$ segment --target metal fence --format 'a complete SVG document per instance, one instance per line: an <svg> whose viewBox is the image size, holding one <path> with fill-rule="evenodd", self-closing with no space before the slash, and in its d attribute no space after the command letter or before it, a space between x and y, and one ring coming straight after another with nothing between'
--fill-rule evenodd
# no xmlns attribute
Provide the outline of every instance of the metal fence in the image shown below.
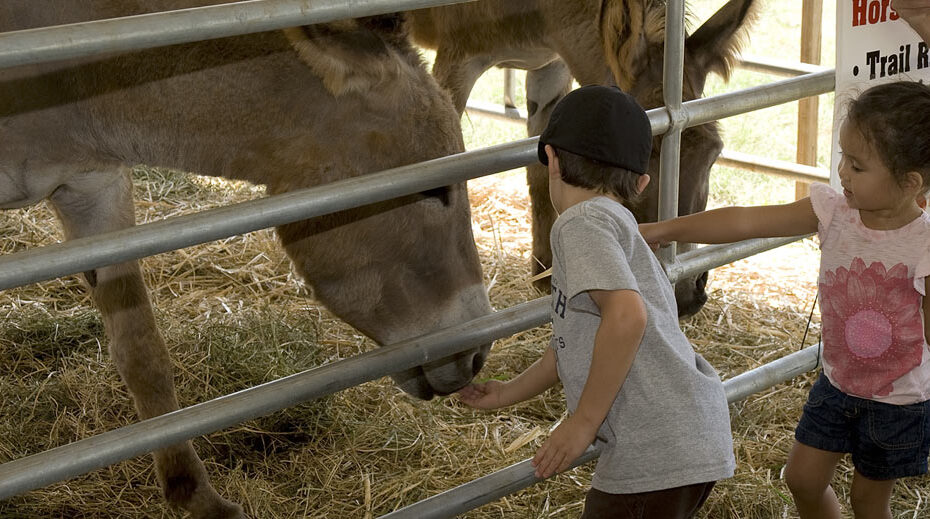
<svg viewBox="0 0 930 519"><path fill-rule="evenodd" d="M540 298L478 319L291 376L31 456L0 465L0 500L141 454L393 373L543 324L548 321L548 298ZM0 290L175 249L380 201L534 163L537 138L531 138L317 187L283 194L0 257ZM457 3L450 0L254 0L233 4L0 34L0 67L84 56L100 52L117 52L403 10ZM722 95L681 103L681 60L683 36L683 0L669 0L666 65L666 107L648 111L654 134L665 134L662 156L662 217L673 217L677 203L678 140L682 128L834 90L834 71L822 71ZM395 513L391 517L445 517L475 507L536 482L526 461ZM798 239L747 240L733 245L706 247L667 259L670 280L725 264ZM818 361L811 347L726 381L731 402L815 367ZM597 456L593 449L578 460L579 464Z"/></svg>

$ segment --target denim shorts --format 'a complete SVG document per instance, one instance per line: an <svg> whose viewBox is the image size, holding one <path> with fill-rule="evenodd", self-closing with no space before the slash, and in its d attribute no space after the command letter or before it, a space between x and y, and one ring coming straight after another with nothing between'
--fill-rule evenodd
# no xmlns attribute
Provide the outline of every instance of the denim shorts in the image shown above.
<svg viewBox="0 0 930 519"><path fill-rule="evenodd" d="M851 453L854 466L859 473L872 480L887 480L928 473L928 456L930 452L930 401L907 405L893 405L847 395L833 386L822 372L811 390L801 418L795 432L795 438L799 443L825 451Z"/></svg>

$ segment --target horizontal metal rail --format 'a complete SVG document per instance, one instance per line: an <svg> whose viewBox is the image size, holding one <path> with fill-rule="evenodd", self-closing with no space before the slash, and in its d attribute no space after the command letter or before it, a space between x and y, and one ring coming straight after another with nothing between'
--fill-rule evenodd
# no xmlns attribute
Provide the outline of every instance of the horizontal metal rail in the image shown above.
<svg viewBox="0 0 930 519"><path fill-rule="evenodd" d="M780 60L750 56L745 56L737 63L740 67L750 71L770 74L787 77L792 77L829 71L830 68L798 62ZM525 110L510 106L506 102L502 104L469 99L465 109L472 113L502 121L526 124L527 120L527 114ZM505 90L505 99L512 98L512 94L508 97ZM507 69L507 74L512 73L514 69Z"/></svg>
<svg viewBox="0 0 930 519"><path fill-rule="evenodd" d="M337 20L474 1L467 0L251 0L240 2L48 27L0 33L0 68L90 56L95 54L121 52L279 29L289 27L329 22Z"/></svg>
<svg viewBox="0 0 930 519"><path fill-rule="evenodd" d="M797 376L820 367L822 344L818 343L738 375L724 382L728 401L732 403L742 400L752 395L781 383L792 379Z"/></svg>
<svg viewBox="0 0 930 519"><path fill-rule="evenodd" d="M691 127L744 113L830 92L835 89L835 69L820 69L818 72L777 81L758 86L685 102L682 106L682 115L686 121L685 127ZM519 120L494 107L489 103L474 102L467 108L481 114L485 114L504 120ZM669 127L669 119L667 113L663 116L654 112L658 110L664 111L664 107L648 111L654 135L666 133Z"/></svg>
<svg viewBox="0 0 930 519"><path fill-rule="evenodd" d="M0 257L0 290L80 272L206 242L381 201L535 163L537 137L526 139L349 179L322 186L300 190L137 226L123 230L46 246ZM738 104L740 110L747 111L821 93L833 87L833 70L827 72L785 80L768 85L684 103L682 110L691 114L689 126L706 122L716 114L726 117L741 112L727 106L721 97ZM668 129L668 113L662 108L647 111L655 135Z"/></svg>
<svg viewBox="0 0 930 519"><path fill-rule="evenodd" d="M834 91L835 87L835 69L829 69L824 71L778 81L758 86L691 101L684 104L683 109L687 112L688 126L694 126L759 109L765 108L808 97Z"/></svg>
<svg viewBox="0 0 930 519"><path fill-rule="evenodd" d="M828 70L827 67L794 61L789 61L753 56L743 56L738 63L740 67L750 71L772 74L782 76L790 77L821 72Z"/></svg>
<svg viewBox="0 0 930 519"><path fill-rule="evenodd" d="M461 352L548 322L550 299L544 297L394 345L384 347L229 395L0 465L0 500L96 469L291 406L327 395L362 383ZM674 283L681 275L694 269L699 272L755 254L775 245L763 239L737 243L731 253L700 254L703 248L680 255L678 264L684 267L669 271L669 280Z"/></svg>
<svg viewBox="0 0 930 519"><path fill-rule="evenodd" d="M809 236L803 236L772 238L760 238L746 240L734 243L709 245L678 255L675 261L664 266L670 279L677 280L694 276L709 269L731 263L738 260L789 244Z"/></svg>
<svg viewBox="0 0 930 519"><path fill-rule="evenodd" d="M527 459L496 472L487 475L380 517L379 519L443 519L453 517L543 481L535 476L531 460ZM811 346L739 375L724 382L728 402L733 403L818 367L820 358L820 344ZM571 469L597 458L601 453L593 445L571 464Z"/></svg>
<svg viewBox="0 0 930 519"><path fill-rule="evenodd" d="M483 116L502 121L523 124L527 123L528 114L524 109L516 107L511 107L501 104L469 99L466 105L466 111L472 114Z"/></svg>
<svg viewBox="0 0 930 519"><path fill-rule="evenodd" d="M829 169L810 166L787 161L778 160L732 150L723 149L714 164L721 166L731 167L748 171L786 178L797 181L814 182L829 182ZM475 102L470 101L465 109L470 113L508 122L526 122L525 112L519 109L505 109L501 106L489 103Z"/></svg>
<svg viewBox="0 0 930 519"><path fill-rule="evenodd" d="M535 144L526 139L500 145L313 187L149 223L113 232L53 244L0 257L0 290L80 272L265 228L306 219L460 182L472 178L522 166L536 160Z"/></svg>
<svg viewBox="0 0 930 519"><path fill-rule="evenodd" d="M829 182L829 169L815 167L791 162L772 159L730 150L724 149L716 161L716 165L732 167L765 174L787 178L798 181L811 182Z"/></svg>
<svg viewBox="0 0 930 519"><path fill-rule="evenodd" d="M829 170L820 168L762 157L724 149L716 161L718 165L731 167L808 182L818 182L829 181ZM763 99L771 94L772 88L779 92L781 89L792 90L803 97L825 93L833 89L834 73L833 69L826 69L811 66L811 70L816 70L816 76L810 75L803 78L804 84L774 82L764 86L764 90L758 91L754 89L743 90L724 95L740 95L753 96L753 105L762 108L798 99L792 98L794 94L778 98L774 104L761 104ZM507 122L526 123L526 112L518 109L506 108L498 104L470 100L466 107L468 112ZM710 99L716 99L723 96L715 96L683 104L686 110L696 102L699 110L692 117L704 117L701 102ZM654 133L664 133L668 126L667 118L661 121L661 125L656 129L657 119L654 124ZM709 122L703 119L701 123L689 123L688 126ZM721 115L726 117L737 114L730 113Z"/></svg>

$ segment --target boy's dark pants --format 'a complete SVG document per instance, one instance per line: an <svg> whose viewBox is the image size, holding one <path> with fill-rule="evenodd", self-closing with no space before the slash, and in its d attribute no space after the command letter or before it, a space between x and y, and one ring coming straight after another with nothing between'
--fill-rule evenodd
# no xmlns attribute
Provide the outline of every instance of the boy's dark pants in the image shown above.
<svg viewBox="0 0 930 519"><path fill-rule="evenodd" d="M656 491L630 494L610 494L591 488L587 495L582 519L691 519L703 505L716 482L708 482Z"/></svg>

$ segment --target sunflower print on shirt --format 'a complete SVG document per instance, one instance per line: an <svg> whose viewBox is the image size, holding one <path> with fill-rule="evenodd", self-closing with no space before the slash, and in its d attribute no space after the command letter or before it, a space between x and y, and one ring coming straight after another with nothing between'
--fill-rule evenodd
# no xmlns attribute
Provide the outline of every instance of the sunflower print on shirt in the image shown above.
<svg viewBox="0 0 930 519"><path fill-rule="evenodd" d="M908 276L907 265L899 264L887 270L881 262L875 262L867 267L861 258L854 258L849 269L841 267L833 271L826 272L820 285L824 351L824 360L832 366L831 379L846 393L866 398L886 396L893 391L893 382L921 364L924 342L924 330L920 313L921 295L913 289L914 278Z"/></svg>

